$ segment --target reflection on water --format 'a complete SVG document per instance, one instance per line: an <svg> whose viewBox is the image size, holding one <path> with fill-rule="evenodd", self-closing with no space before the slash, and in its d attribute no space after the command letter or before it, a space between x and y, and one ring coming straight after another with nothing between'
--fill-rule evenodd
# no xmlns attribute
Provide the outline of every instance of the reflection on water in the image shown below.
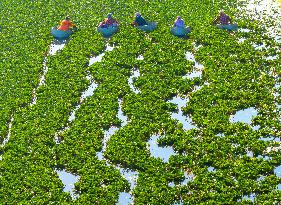
<svg viewBox="0 0 281 205"><path fill-rule="evenodd" d="M202 45L194 42L192 44L195 50L197 51L198 50L202 47L204 47Z"/></svg>
<svg viewBox="0 0 281 205"><path fill-rule="evenodd" d="M247 149L246 152L246 156L247 156L252 158L254 155L253 151L251 151Z"/></svg>
<svg viewBox="0 0 281 205"><path fill-rule="evenodd" d="M183 115L182 109L183 105L184 107L188 101L188 99L182 99L181 97L177 96L176 95L173 99L168 101L170 103L172 103L177 104L178 108L178 112L176 114L175 112L171 113L171 118L178 120L181 124L182 122L183 128L184 130L188 130L197 127L192 124L192 121L190 117Z"/></svg>
<svg viewBox="0 0 281 205"><path fill-rule="evenodd" d="M181 182L181 185L187 185L188 183L189 182L193 180L195 176L194 174L190 173L189 174L186 170L184 173L184 177L185 177L184 181Z"/></svg>
<svg viewBox="0 0 281 205"><path fill-rule="evenodd" d="M118 170L119 168L121 175L130 183L130 187L132 191L136 186L137 181L138 177L138 174L140 174L136 171L135 171L128 169L117 167Z"/></svg>
<svg viewBox="0 0 281 205"><path fill-rule="evenodd" d="M134 80L140 76L140 74L139 70L134 70L133 73L132 77L131 75L129 79L128 78L128 83L130 87L133 91L134 93L138 94L141 92L136 88L135 88L133 84Z"/></svg>
<svg viewBox="0 0 281 205"><path fill-rule="evenodd" d="M230 118L230 122L234 123L236 122L240 122L245 123L250 125L251 124L251 120L255 117L256 117L258 113L256 109L252 107L242 110L240 110L235 113L235 115L231 115Z"/></svg>
<svg viewBox="0 0 281 205"><path fill-rule="evenodd" d="M237 40L239 41L237 42L242 43L246 40L248 39L245 38L241 38Z"/></svg>
<svg viewBox="0 0 281 205"><path fill-rule="evenodd" d="M112 135L116 133L120 128L119 128L115 126L111 126L108 130L105 131L103 141L103 146L101 151L99 152L97 152L97 157L101 160L106 160L103 155L106 149L107 143L110 139ZM121 126L121 128L125 126L128 122L128 120L127 116L125 116L121 109L122 101L121 99L118 99L118 110L117 117L122 121Z"/></svg>
<svg viewBox="0 0 281 205"><path fill-rule="evenodd" d="M281 178L281 165L280 165L274 169L274 173L277 177Z"/></svg>
<svg viewBox="0 0 281 205"><path fill-rule="evenodd" d="M80 101L82 101L86 98L93 95L95 90L98 86L98 84L97 84L93 81L89 86L87 89L88 90L86 90L82 93Z"/></svg>
<svg viewBox="0 0 281 205"><path fill-rule="evenodd" d="M195 58L195 57L192 52L187 51L185 55L186 55L186 59L189 61L191 61L195 63L195 68L197 68L201 70L205 67L204 66L196 61Z"/></svg>
<svg viewBox="0 0 281 205"><path fill-rule="evenodd" d="M13 123L14 119L12 115L10 118L10 121L8 125L8 131L6 136L3 141L1 146L4 147L9 140L11 135L11 130Z"/></svg>
<svg viewBox="0 0 281 205"><path fill-rule="evenodd" d="M144 60L144 59L143 55L139 55L137 58L137 60Z"/></svg>
<svg viewBox="0 0 281 205"><path fill-rule="evenodd" d="M129 205L133 204L133 198L131 194L126 192L122 192L119 194L119 198L117 203L115 204L118 205Z"/></svg>
<svg viewBox="0 0 281 205"><path fill-rule="evenodd" d="M267 160L271 160L273 158L266 155L265 156L263 155L258 155L257 158L260 159Z"/></svg>
<svg viewBox="0 0 281 205"><path fill-rule="evenodd" d="M153 135L148 142L149 149L152 157L158 158L162 159L162 161L167 163L172 155L176 155L172 147L168 146L163 147L159 147L157 141L161 136L157 135Z"/></svg>
<svg viewBox="0 0 281 205"><path fill-rule="evenodd" d="M241 28L237 30L244 33L248 33L252 31L249 29L244 28Z"/></svg>
<svg viewBox="0 0 281 205"><path fill-rule="evenodd" d="M80 98L80 102L76 106L71 112L68 120L70 122L74 120L75 120L75 114L78 109L79 109L85 98L86 98L93 95L95 90L98 86L98 84L97 84L92 80L90 81L93 81L89 86L82 94ZM91 76L90 78L92 79Z"/></svg>
<svg viewBox="0 0 281 205"><path fill-rule="evenodd" d="M47 62L47 56L50 55L55 55L57 51L63 49L67 42L68 41L62 41L54 40L51 44L48 51L47 55L44 57L43 64L43 72L41 76L39 78L39 83L36 89L35 87L34 90L32 92L32 102L28 105L32 106L36 104L37 102L37 91L39 88L40 87L45 84L45 78L49 68L48 69Z"/></svg>
<svg viewBox="0 0 281 205"><path fill-rule="evenodd" d="M242 201L247 200L252 201L250 202L254 202L256 198L256 194L252 193L248 195L245 195L242 197Z"/></svg>
<svg viewBox="0 0 281 205"><path fill-rule="evenodd" d="M259 178L257 178L258 183L259 182L264 180L265 178L264 174L263 176L262 174Z"/></svg>
<svg viewBox="0 0 281 205"><path fill-rule="evenodd" d="M74 186L75 188L74 184L79 180L80 176L76 176L71 173L67 172L64 170L55 170L57 173L60 179L64 185L64 190L62 191L67 192L69 192L73 200L74 199L76 198L80 195L75 194L74 191Z"/></svg>
<svg viewBox="0 0 281 205"><path fill-rule="evenodd" d="M66 43L65 41L61 42L55 42L55 41L50 45L49 54L50 55L55 55L57 51L62 50L66 44Z"/></svg>
<svg viewBox="0 0 281 205"><path fill-rule="evenodd" d="M187 60L190 61L194 62L194 65L195 69L190 73L184 76L183 77L183 78L190 79L194 78L195 77L201 77L203 68L204 68L204 66L196 61L195 58L195 57L192 52L187 51L185 55Z"/></svg>
<svg viewBox="0 0 281 205"><path fill-rule="evenodd" d="M95 63L97 62L101 62L103 57L105 54L105 52L109 52L113 50L114 48L114 46L111 46L108 44L107 43L105 51L100 54L97 56L91 57L89 60L89 66L90 66Z"/></svg>
<svg viewBox="0 0 281 205"><path fill-rule="evenodd" d="M265 137L260 137L259 140L266 141L273 141L277 142L280 141L280 138L276 137L272 135L269 135Z"/></svg>
<svg viewBox="0 0 281 205"><path fill-rule="evenodd" d="M213 172L217 170L213 167L211 166L210 166L208 168L208 172Z"/></svg>

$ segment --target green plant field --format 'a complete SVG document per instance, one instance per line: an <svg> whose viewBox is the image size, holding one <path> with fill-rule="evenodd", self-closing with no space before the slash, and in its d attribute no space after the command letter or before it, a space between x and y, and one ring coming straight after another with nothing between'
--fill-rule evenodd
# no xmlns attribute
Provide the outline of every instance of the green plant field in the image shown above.
<svg viewBox="0 0 281 205"><path fill-rule="evenodd" d="M0 147L0 204L89 204L108 205L118 203L119 192L131 192L135 204L169 205L174 204L202 205L251 204L281 204L281 176L274 170L281 165L281 107L280 88L281 64L280 43L265 33L265 28L274 23L267 20L265 25L250 18L234 18L244 12L236 8L246 3L232 0L219 1L203 0L178 1L172 0L141 1L125 0L94 1L88 0L73 1L51 0L2 0L0 4L2 9L0 17L0 143L10 136L8 142ZM62 50L53 55L46 55L53 38L50 33L51 27L56 26L66 15L70 15L78 30ZM242 29L250 29L250 32L237 31L232 33L218 29L210 24L222 7ZM103 38L96 30L97 25L110 11L121 23L119 31L109 39ZM151 155L147 143L152 135L162 135L157 144L163 147L171 146L176 153L166 162ZM189 99L182 109L183 114L191 118L196 128L185 130L180 122L170 117L172 112L178 112L176 104L168 102L176 96ZM64 185L55 170L63 170L81 176L75 186L76 199L72 199L69 193L63 191ZM130 26L136 11L142 13L145 18L158 23L157 29L149 34ZM178 38L170 34L169 28L178 14L192 29L188 39ZM236 112L248 108L255 108L258 113L249 124L229 120ZM75 114L75 119L69 123L68 117L79 103L81 95L91 83L89 75L98 86L93 94L85 99ZM204 67L201 77L187 78L182 77L194 71L195 64L184 57L189 50ZM117 166L139 172L136 187L132 190L129 183L120 173ZM102 150L105 131L114 126L119 128L108 141L104 154L105 160L100 160L96 154ZM102 60L89 66L89 59L104 52L107 44L115 47L112 51L106 52ZM48 71L45 77L45 84L38 86L45 56L47 60ZM140 91L137 95L129 86L128 80L137 68L141 76L133 79L133 85ZM121 109L128 121L124 127L118 116L118 100L122 100ZM182 186L185 172L194 175L194 179ZM70 127L59 134L60 143L56 143L55 135L66 127ZM37 103L31 106L35 89L37 94ZM254 201L244 196L255 195ZM255 48L253 44L265 46L260 49ZM144 60L136 60L141 54ZM276 140L260 140L272 137ZM278 56L270 60L268 56ZM169 186L172 181L176 186ZM209 167L215 168L210 172Z"/></svg>

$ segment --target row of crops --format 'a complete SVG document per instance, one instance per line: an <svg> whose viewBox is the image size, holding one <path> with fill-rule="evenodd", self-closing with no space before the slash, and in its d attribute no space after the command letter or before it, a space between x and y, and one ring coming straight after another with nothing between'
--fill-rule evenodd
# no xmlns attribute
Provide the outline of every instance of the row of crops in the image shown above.
<svg viewBox="0 0 281 205"><path fill-rule="evenodd" d="M280 60L280 41L267 33L266 29L277 24L271 16L262 23L240 11L248 2L232 0L224 1L201 0L180 1L172 0L140 1L94 0L67 1L55 0L1 0L0 63L0 143L0 204L128 204L119 196L131 197L130 201L135 204L281 204L281 150L280 139L281 135ZM79 29L65 46L55 53L50 54L50 46L53 40L49 30L68 14ZM108 40L96 32L96 26L110 11L121 22L120 31ZM222 7L241 27L236 33L230 33L209 25ZM180 15L192 29L189 39L182 39L171 35L168 29L176 15ZM158 27L154 32L144 33L129 25L137 9L148 20L157 21ZM61 174L67 177L75 175L77 179L71 194L65 190ZM241 112L251 112L249 119L239 118Z"/></svg>

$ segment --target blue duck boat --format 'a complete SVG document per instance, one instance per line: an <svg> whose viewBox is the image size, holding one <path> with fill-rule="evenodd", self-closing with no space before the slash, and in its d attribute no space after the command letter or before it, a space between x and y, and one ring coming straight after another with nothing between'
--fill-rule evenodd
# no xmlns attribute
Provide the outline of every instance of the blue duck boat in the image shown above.
<svg viewBox="0 0 281 205"><path fill-rule="evenodd" d="M157 24L154 22L148 22L148 24L146 25L136 27L143 31L148 32L150 32L156 29L157 28Z"/></svg>
<svg viewBox="0 0 281 205"><path fill-rule="evenodd" d="M226 30L230 31L234 31L238 30L238 25L236 24L228 24L226 25L220 24L216 26L218 27L217 28Z"/></svg>
<svg viewBox="0 0 281 205"><path fill-rule="evenodd" d="M186 35L191 31L190 27L171 27L171 29L170 29L172 34L179 37L182 37Z"/></svg>
<svg viewBox="0 0 281 205"><path fill-rule="evenodd" d="M111 36L118 31L118 26L110 26L106 27L99 27L98 26L97 31L103 35L105 37L109 37Z"/></svg>
<svg viewBox="0 0 281 205"><path fill-rule="evenodd" d="M55 39L60 40L64 40L68 39L73 32L72 29L66 30L68 31L60 30L59 30L55 27L54 26L51 30L51 34L53 35Z"/></svg>

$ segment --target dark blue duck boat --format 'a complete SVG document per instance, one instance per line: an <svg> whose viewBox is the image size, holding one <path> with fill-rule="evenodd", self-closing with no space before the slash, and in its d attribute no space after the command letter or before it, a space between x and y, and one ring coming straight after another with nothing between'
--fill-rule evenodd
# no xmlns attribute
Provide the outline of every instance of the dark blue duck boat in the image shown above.
<svg viewBox="0 0 281 205"><path fill-rule="evenodd" d="M220 24L216 26L218 27L217 28L226 30L230 31L234 31L238 30L238 25L236 24L228 24L226 25Z"/></svg>
<svg viewBox="0 0 281 205"><path fill-rule="evenodd" d="M51 30L51 34L53 35L55 39L60 40L64 40L68 39L73 32L73 31L74 30L70 29L66 31L62 30L59 30L55 27L54 26Z"/></svg>
<svg viewBox="0 0 281 205"><path fill-rule="evenodd" d="M175 36L179 37L183 37L188 34L191 30L191 28L189 27L171 27L171 29L170 29L172 34Z"/></svg>
<svg viewBox="0 0 281 205"><path fill-rule="evenodd" d="M111 36L118 31L119 27L118 29L118 26L110 26L106 27L99 27L98 26L97 31L103 35L105 37L109 37Z"/></svg>
<svg viewBox="0 0 281 205"><path fill-rule="evenodd" d="M146 32L150 32L156 29L157 27L157 23L153 22L148 22L148 24L146 25L136 27L141 30Z"/></svg>

